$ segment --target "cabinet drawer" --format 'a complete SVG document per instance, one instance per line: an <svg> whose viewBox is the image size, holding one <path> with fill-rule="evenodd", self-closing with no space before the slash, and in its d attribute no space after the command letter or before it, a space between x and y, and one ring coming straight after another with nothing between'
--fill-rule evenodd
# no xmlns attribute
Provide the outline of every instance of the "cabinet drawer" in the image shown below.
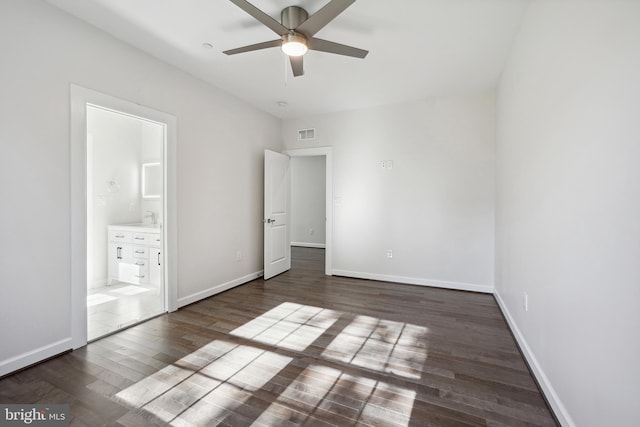
<svg viewBox="0 0 640 427"><path fill-rule="evenodd" d="M160 246L160 233L141 233L135 232L137 233L133 233L133 239L131 243L141 245Z"/></svg>
<svg viewBox="0 0 640 427"><path fill-rule="evenodd" d="M109 241L113 242L117 242L130 243L132 242L133 233L131 232L122 231L114 230L109 230L108 235Z"/></svg>
<svg viewBox="0 0 640 427"><path fill-rule="evenodd" d="M142 271L142 269L144 269L148 270L149 266L149 260L147 259L142 258L138 258L134 260L133 263L138 270Z"/></svg>
<svg viewBox="0 0 640 427"><path fill-rule="evenodd" d="M118 280L121 281L136 284L149 282L149 267L146 260L142 260L138 262L140 260L136 260L131 263L119 263L119 275Z"/></svg>
<svg viewBox="0 0 640 427"><path fill-rule="evenodd" d="M144 259L148 259L149 255L149 249L148 247L140 246L134 246L133 249L133 257L136 258Z"/></svg>
<svg viewBox="0 0 640 427"><path fill-rule="evenodd" d="M142 244L146 245L149 244L150 240L149 238L150 234L148 233L141 233L135 232L137 233L133 233L133 238L132 243L137 244Z"/></svg>
<svg viewBox="0 0 640 427"><path fill-rule="evenodd" d="M144 270L145 269L139 269L136 275L135 273L134 276L132 280L132 282L137 284L144 283L148 283L149 281L148 273L148 269Z"/></svg>
<svg viewBox="0 0 640 427"><path fill-rule="evenodd" d="M162 244L161 234L157 233L159 234L150 234L149 246L159 248L163 245Z"/></svg>
<svg viewBox="0 0 640 427"><path fill-rule="evenodd" d="M136 260L135 263L136 270L135 268L134 278L140 283L145 283L149 281L149 268L147 260Z"/></svg>

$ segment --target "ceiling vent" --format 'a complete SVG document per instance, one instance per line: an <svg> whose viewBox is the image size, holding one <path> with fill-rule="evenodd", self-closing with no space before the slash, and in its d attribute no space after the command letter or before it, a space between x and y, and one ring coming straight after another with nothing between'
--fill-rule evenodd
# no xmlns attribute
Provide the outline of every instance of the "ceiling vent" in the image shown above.
<svg viewBox="0 0 640 427"><path fill-rule="evenodd" d="M310 128L308 129L304 129L298 130L298 139L299 141L310 140L314 140L315 138L315 128Z"/></svg>

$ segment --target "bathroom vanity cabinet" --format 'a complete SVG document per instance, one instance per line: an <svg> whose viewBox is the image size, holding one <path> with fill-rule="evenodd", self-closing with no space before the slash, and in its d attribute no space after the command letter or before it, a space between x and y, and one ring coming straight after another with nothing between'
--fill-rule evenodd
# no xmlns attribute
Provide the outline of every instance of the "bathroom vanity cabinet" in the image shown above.
<svg viewBox="0 0 640 427"><path fill-rule="evenodd" d="M160 285L162 269L162 248L161 229L156 226L150 226L139 224L127 224L123 225L108 225L108 283L111 284L116 281L138 284Z"/></svg>

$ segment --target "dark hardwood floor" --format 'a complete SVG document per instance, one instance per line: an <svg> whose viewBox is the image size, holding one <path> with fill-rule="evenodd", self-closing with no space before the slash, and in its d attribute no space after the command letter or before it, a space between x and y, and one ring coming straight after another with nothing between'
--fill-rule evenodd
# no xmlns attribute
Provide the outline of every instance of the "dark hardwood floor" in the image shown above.
<svg viewBox="0 0 640 427"><path fill-rule="evenodd" d="M298 426L552 426L556 425L521 356L492 295L323 276L324 250L295 248L293 270L265 282L262 278L95 342L77 350L0 380L0 403L70 403L73 425L108 425L141 426L153 425Z"/></svg>

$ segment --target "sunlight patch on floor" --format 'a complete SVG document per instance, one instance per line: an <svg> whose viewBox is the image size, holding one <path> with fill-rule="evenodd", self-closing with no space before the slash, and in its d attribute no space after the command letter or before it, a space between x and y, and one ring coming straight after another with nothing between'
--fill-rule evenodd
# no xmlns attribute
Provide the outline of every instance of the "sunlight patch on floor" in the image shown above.
<svg viewBox="0 0 640 427"><path fill-rule="evenodd" d="M337 420L343 417L345 423L352 424L359 422L365 425L409 426L416 392L408 389L372 379L348 374L333 368L316 365L311 365L302 372L256 420L256 424L271 425L273 418L271 414L275 412L299 425L317 418Z"/></svg>
<svg viewBox="0 0 640 427"><path fill-rule="evenodd" d="M252 347L216 340L137 383L118 393L116 397L127 404L144 410L166 423L173 423L178 417L185 421L202 419L203 413L197 413L198 402L203 401L216 404L205 412L213 420L242 405L254 392L262 387L291 362L292 358Z"/></svg>
<svg viewBox="0 0 640 427"><path fill-rule="evenodd" d="M125 282L114 281L109 285L88 289L87 302L87 319L88 339L93 340L113 332L127 325L133 324L164 312L164 296L161 288L156 286L131 285Z"/></svg>
<svg viewBox="0 0 640 427"><path fill-rule="evenodd" d="M287 302L281 304L258 317L230 332L230 334L262 343L297 351L301 351L305 349L334 324L341 314L333 310Z"/></svg>
<svg viewBox="0 0 640 427"><path fill-rule="evenodd" d="M420 378L427 355L427 328L407 323L362 316L288 302L281 304L235 329L230 334L243 340L243 344L220 340L214 340L117 394L119 400L157 418L162 422L177 426L211 424L233 417L250 419L253 424L272 425L286 418L296 425L323 418L353 420L369 425L409 425L416 391L367 376L366 370L408 378ZM290 351L303 351L319 339L324 343L317 346L323 351L313 363L296 358ZM341 370L340 362L366 369L358 374Z"/></svg>
<svg viewBox="0 0 640 427"><path fill-rule="evenodd" d="M115 288L112 292L124 295L135 295L146 292L150 291L150 289L144 288L139 286L129 285L116 289Z"/></svg>
<svg viewBox="0 0 640 427"><path fill-rule="evenodd" d="M116 300L117 298L109 295L98 293L96 294L88 295L87 298L87 307L90 307L105 303L111 301Z"/></svg>
<svg viewBox="0 0 640 427"><path fill-rule="evenodd" d="M327 358L340 361L380 372L388 373L408 378L420 378L422 368L427 357L427 350L425 337L428 331L426 327L400 322L385 320L367 316L357 316L352 323L343 329L327 347L321 355Z"/></svg>

